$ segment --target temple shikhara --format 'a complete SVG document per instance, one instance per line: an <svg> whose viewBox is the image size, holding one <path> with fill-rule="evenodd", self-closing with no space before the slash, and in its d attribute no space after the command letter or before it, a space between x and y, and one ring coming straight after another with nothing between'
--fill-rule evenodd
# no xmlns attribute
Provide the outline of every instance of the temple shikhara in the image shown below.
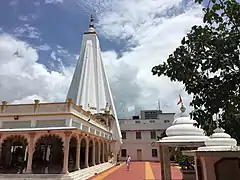
<svg viewBox="0 0 240 180"><path fill-rule="evenodd" d="M42 103L38 100L34 100L33 104L10 104L6 101L2 101L0 108L0 135L1 147L0 170L1 172L0 179L9 178L28 178L39 177L47 178L50 174L52 179L71 179L79 173L81 173L82 180L112 166L116 163L122 141L121 140L121 133L115 108L107 76L101 56L100 44L93 23L93 16L91 19L88 31L84 33L81 48L80 54L72 80L71 84L67 93L65 102Z"/></svg>

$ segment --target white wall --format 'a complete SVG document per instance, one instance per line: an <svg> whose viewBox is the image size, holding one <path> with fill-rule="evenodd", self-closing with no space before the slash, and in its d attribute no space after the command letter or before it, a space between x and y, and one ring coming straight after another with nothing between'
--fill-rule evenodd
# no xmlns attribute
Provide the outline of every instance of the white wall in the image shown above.
<svg viewBox="0 0 240 180"><path fill-rule="evenodd" d="M132 160L135 161L137 161L137 149L141 149L142 153L142 160L145 161L149 160L150 161L159 161L159 157L152 157L152 149L156 149L156 147L152 147L151 143L157 140L158 139L151 139L151 131L141 131L141 139L136 139L136 132L138 131L126 131L126 139L123 139L123 143L121 147L121 149L127 149L127 155L130 155ZM124 161L126 158L127 157L122 157L121 152L120 155L120 160ZM156 135L159 136L163 132L161 131L156 131ZM158 156L159 154L159 152L158 151Z"/></svg>

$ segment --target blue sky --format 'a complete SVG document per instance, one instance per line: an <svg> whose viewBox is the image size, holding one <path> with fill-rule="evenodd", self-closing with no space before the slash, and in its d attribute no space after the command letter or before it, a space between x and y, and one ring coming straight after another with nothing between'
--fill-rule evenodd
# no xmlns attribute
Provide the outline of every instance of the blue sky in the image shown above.
<svg viewBox="0 0 240 180"><path fill-rule="evenodd" d="M82 35L88 28L90 14L94 13L96 26L101 45L103 59L107 70L119 116L127 118L134 114L138 113L140 109L156 109L158 99L160 99L162 110L169 112L177 111L176 104L179 92L182 96L187 105L191 98L184 92L182 84L170 82L168 78L164 77L159 78L151 75L151 68L159 63L163 62L174 49L178 47L182 38L194 24L202 24L202 7L189 0L163 0L159 1L153 0L70 0L13 0L11 1L0 1L0 99L15 103L28 102L38 97L41 101L65 101L66 94L80 49Z"/></svg>

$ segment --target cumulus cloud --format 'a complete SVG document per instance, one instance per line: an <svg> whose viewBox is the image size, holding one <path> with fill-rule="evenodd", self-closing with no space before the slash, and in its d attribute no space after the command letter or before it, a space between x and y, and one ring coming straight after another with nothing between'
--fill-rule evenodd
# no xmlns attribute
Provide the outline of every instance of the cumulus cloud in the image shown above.
<svg viewBox="0 0 240 180"><path fill-rule="evenodd" d="M38 63L38 54L37 50L33 48L27 43L14 38L10 35L6 34L1 34L0 37L0 96L1 100L5 100L16 103L23 102L28 102L33 99L37 98L44 101L62 101L66 94L71 78L73 70L72 68L64 69L63 68L62 73L55 71L50 71L43 65Z"/></svg>
<svg viewBox="0 0 240 180"><path fill-rule="evenodd" d="M139 113L139 109L157 109L157 100L161 100L161 108L166 112L176 112L178 108L176 104L178 100L178 95L181 94L185 103L188 104L192 98L185 93L183 84L175 82L170 82L169 78L152 76L151 69L154 66L166 60L169 54L173 52L180 44L181 39L189 30L192 25L202 23L202 14L201 7L189 0L163 0L159 1L153 0L134 0L130 1L126 0L91 0L75 0L79 6L81 6L89 13L94 11L98 19L96 26L98 33L109 39L118 41L120 39L128 43L128 48L123 47L124 51L121 55L114 51L103 52L103 59L107 70L117 109L120 118L127 118L132 115ZM43 65L38 63L38 50L50 50L47 46L37 47L33 47L6 34L0 35L0 99L2 96L6 100L17 103L22 102L28 102L35 97L44 101L61 101L65 98L72 74L73 68L65 68L61 63L61 68L56 71L50 71ZM51 51L51 61L63 61L55 54L61 54L63 55L69 53L62 47L57 45L57 50ZM18 29L21 35L29 35L28 31L38 32L35 37L40 35L37 30L26 26L24 30ZM48 1L47 2L62 2L62 0Z"/></svg>
<svg viewBox="0 0 240 180"><path fill-rule="evenodd" d="M170 82L169 78L165 77L160 78L152 75L151 71L152 67L166 60L169 54L173 52L180 44L181 39L190 29L193 25L202 23L202 7L190 1L183 0L164 0L160 1L150 0L134 0L130 1L126 0L118 1L113 0L109 1L105 0L98 4L98 0L86 1L84 8L91 10L94 9L99 20L97 24L98 32L107 38L114 40L123 39L131 46L118 58L116 52L103 52L105 62L107 65L107 71L110 75L110 80L116 101L116 105L119 113L126 111L126 109L134 109L130 112L124 114L127 115L137 113L139 109L157 109L157 100L160 100L163 111L172 112L177 111L178 107L176 105L178 99L178 95L181 94L186 105L188 105L192 97L186 94L182 84L175 82Z"/></svg>

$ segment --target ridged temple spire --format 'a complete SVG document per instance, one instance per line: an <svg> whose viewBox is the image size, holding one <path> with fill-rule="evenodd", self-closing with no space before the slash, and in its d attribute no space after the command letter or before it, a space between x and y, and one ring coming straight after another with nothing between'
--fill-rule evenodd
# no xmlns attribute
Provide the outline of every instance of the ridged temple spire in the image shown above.
<svg viewBox="0 0 240 180"><path fill-rule="evenodd" d="M113 139L117 140L121 139L121 134L118 120L110 87L104 65L102 60L101 51L99 40L95 31L93 21L93 17L91 14L91 18L88 32L84 33L82 41L81 49L79 58L73 75L72 80L70 87L68 91L67 99L71 98L73 102L77 105L81 105L83 110L89 111L93 114L104 114L109 113L113 116L115 120L112 125L111 130L113 133Z"/></svg>

